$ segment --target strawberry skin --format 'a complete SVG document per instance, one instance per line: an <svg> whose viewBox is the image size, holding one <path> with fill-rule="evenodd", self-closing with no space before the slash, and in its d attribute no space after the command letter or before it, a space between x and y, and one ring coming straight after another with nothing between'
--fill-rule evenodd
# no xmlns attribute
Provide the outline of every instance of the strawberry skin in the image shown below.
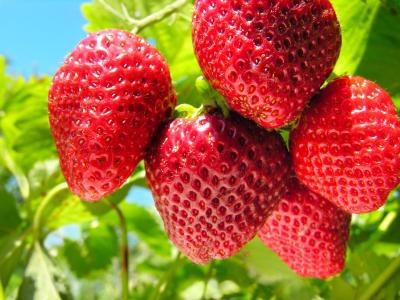
<svg viewBox="0 0 400 300"><path fill-rule="evenodd" d="M82 40L67 58L55 75L49 92L48 103L50 125L59 155L61 168L71 190L84 200L95 201L109 194L118 188L131 174L140 160L144 158L144 152L160 122L170 115L176 103L176 98L167 64L161 54L143 39L128 32L113 29L97 32Z"/></svg>
<svg viewBox="0 0 400 300"><path fill-rule="evenodd" d="M350 213L366 213L376 210L384 204L390 191L399 184L400 176L400 122L397 116L395 107L388 94L376 84L363 78L357 77L343 77L335 80L325 88L306 111L300 120L298 126L292 131L290 144L295 170L299 179L309 188Z"/></svg>
<svg viewBox="0 0 400 300"><path fill-rule="evenodd" d="M145 163L148 183L155 199L156 206L164 222L164 226L168 236L181 252L195 263L207 263L213 259L224 259L238 252L242 246L254 237L278 199L285 192L287 175L289 174L289 155L281 137L275 132L268 132L255 124L235 114L226 119L217 114L208 113L195 118L178 118L166 125L154 143L145 159Z"/></svg>
<svg viewBox="0 0 400 300"><path fill-rule="evenodd" d="M351 216L317 194L309 190L304 186L293 176L289 181L288 187L288 191L279 202L257 235L272 250L279 255L286 264L294 271L301 276L308 277L326 278L341 272L344 267L347 241L348 241Z"/></svg>
<svg viewBox="0 0 400 300"><path fill-rule="evenodd" d="M205 76L214 88L224 96L230 106L242 115L253 120L266 128L279 128L289 123L299 116L306 104L317 92L322 84L331 73L339 55L341 44L340 27L334 9L328 0L247 0L196 0L193 18L193 44L199 64Z"/></svg>

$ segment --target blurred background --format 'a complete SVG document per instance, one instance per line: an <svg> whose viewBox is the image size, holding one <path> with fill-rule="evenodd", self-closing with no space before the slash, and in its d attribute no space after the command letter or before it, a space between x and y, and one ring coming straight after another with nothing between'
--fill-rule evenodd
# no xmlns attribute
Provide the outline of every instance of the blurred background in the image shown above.
<svg viewBox="0 0 400 300"><path fill-rule="evenodd" d="M104 202L90 204L82 202L67 190L59 168L55 148L49 132L47 116L47 93L52 76L61 64L64 58L88 32L110 27L131 30L132 26L122 13L122 4L133 18L141 18L158 11L174 1L170 0L94 0L90 2L77 0L0 0L0 280L0 299L120 299L120 263L119 246L122 232L118 215ZM128 230L130 299L392 299L400 299L400 224L399 191L393 191L386 206L373 214L353 216L346 268L341 275L327 280L306 279L298 277L283 264L280 259L256 239L250 243L236 257L204 266L198 266L179 256L165 235L144 178L143 165L140 165L127 183L107 200L118 206L124 215ZM332 0L343 30L343 48L333 75L356 74L373 80L389 91L398 108L400 103L400 0ZM201 74L192 50L190 21L193 2L188 0L161 21L138 32L161 51L168 61L180 101L198 106L201 100L194 87L194 81Z"/></svg>

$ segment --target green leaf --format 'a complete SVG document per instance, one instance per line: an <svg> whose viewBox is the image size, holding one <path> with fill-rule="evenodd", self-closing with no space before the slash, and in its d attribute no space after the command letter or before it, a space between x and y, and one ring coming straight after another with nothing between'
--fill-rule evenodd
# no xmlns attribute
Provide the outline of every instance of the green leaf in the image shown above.
<svg viewBox="0 0 400 300"><path fill-rule="evenodd" d="M400 57L400 18L399 14L393 13L393 2L400 2L397 0L393 0L388 6L383 4L380 0L357 1L337 0L333 0L332 3L337 13L341 25L343 42L340 56L333 73L339 76L345 74L363 76L371 80L376 82L388 91L394 99L398 106L400 103L400 88L398 72L397 71L400 67L400 60L395 58Z"/></svg>
<svg viewBox="0 0 400 300"><path fill-rule="evenodd" d="M21 223L21 219L18 210L16 201L12 195L11 195L0 186L0 238L3 236L15 231Z"/></svg>
<svg viewBox="0 0 400 300"><path fill-rule="evenodd" d="M388 6L389 10L390 8L390 13L393 15L398 15L400 12L400 0L388 0L384 1Z"/></svg>
<svg viewBox="0 0 400 300"><path fill-rule="evenodd" d="M382 6L377 13L373 26L373 29L370 34L363 57L355 73L376 82L388 91L396 103L397 107L400 107L400 77L398 71L400 68L400 44L400 14L392 15L388 9Z"/></svg>
<svg viewBox="0 0 400 300"><path fill-rule="evenodd" d="M380 0L359 1L337 0L333 0L332 2L338 17L342 30L342 47L340 56L333 72L338 75L347 74L354 74L363 57L367 45L367 41L380 5Z"/></svg>
<svg viewBox="0 0 400 300"><path fill-rule="evenodd" d="M78 197L74 195L68 190L65 190L57 194L56 198L52 200L43 212L42 220L43 220L42 224L46 227L48 231L52 231L69 224L81 224L90 222L96 220L98 215L99 216L106 213L111 209L105 203L101 202L89 203L85 202Z"/></svg>
<svg viewBox="0 0 400 300"><path fill-rule="evenodd" d="M299 277L271 250L266 246L257 238L255 238L244 247L240 254L243 258L249 268L254 272L255 272L262 278L266 281L269 282L279 281L285 279L295 279Z"/></svg>
<svg viewBox="0 0 400 300"><path fill-rule="evenodd" d="M70 270L77 276L81 278L85 276L91 272L89 262L85 259L87 258L83 253L81 245L74 241L66 239L63 246L62 250L62 254L66 259L68 263Z"/></svg>
<svg viewBox="0 0 400 300"><path fill-rule="evenodd" d="M217 278L219 282L228 281L233 281L236 283L242 288L248 287L254 283L254 279L249 276L249 272L247 266L243 261L236 258L232 258L227 260L217 261L214 263L215 273L216 280Z"/></svg>
<svg viewBox="0 0 400 300"><path fill-rule="evenodd" d="M67 287L63 284L61 275L55 267L49 257L45 253L39 244L35 244L33 247L32 253L27 267L25 271L23 282L19 289L18 300L24 300L28 299L37 300L60 300L69 298Z"/></svg>
<svg viewBox="0 0 400 300"><path fill-rule="evenodd" d="M133 174L124 184L124 185L115 192L109 196L103 201L91 202L87 202L74 195L68 190L63 191L62 193L58 194L56 199L50 203L49 207L45 211L43 219L47 220L46 225L48 229L53 230L65 225L72 224L79 224L89 222L96 219L96 217L101 216L109 212L110 208L106 203L106 201L110 201L115 204L117 204L123 200L127 195L132 187L144 180L145 175L142 164L140 164Z"/></svg>
<svg viewBox="0 0 400 300"><path fill-rule="evenodd" d="M26 174L36 162L56 157L56 150L50 133L47 110L47 95L50 84L50 78L46 77L40 78L32 78L27 81L21 78L13 78L7 86L7 91L3 104L0 100L0 109L3 113L0 118L0 133L4 140L7 152L19 168Z"/></svg>
<svg viewBox="0 0 400 300"><path fill-rule="evenodd" d="M111 264L111 259L118 254L118 239L117 235L115 231L112 227L106 226L97 226L99 227L90 228L88 232L87 238L85 239L84 243L88 251L88 254L92 259L91 269L103 269Z"/></svg>
<svg viewBox="0 0 400 300"><path fill-rule="evenodd" d="M44 78L38 79L33 77L27 81L20 77L10 77L1 75L7 84L2 83L0 86L0 92L3 96L0 99L0 162L10 170L15 176L19 186L22 198L28 198L29 194L29 184L26 175L33 165L38 161L55 157L56 153L52 138L50 133L47 114L47 93L50 83L50 78ZM3 59L1 64L4 65Z"/></svg>
<svg viewBox="0 0 400 300"><path fill-rule="evenodd" d="M89 210L84 202L78 197L74 195L68 190L67 190L59 194L56 199L50 203L48 208L45 211L43 218L45 226L51 231L61 227L65 225L72 224L80 224L92 221L96 219L96 216ZM94 206L99 207L106 209L105 204L101 203L91 203L92 209Z"/></svg>
<svg viewBox="0 0 400 300"><path fill-rule="evenodd" d="M18 264L20 263L21 257L25 248L25 234L15 233L9 236L8 236L1 241L0 246L0 277L3 287L7 287L10 278Z"/></svg>
<svg viewBox="0 0 400 300"><path fill-rule="evenodd" d="M30 188L30 198L34 199L35 198L42 196L45 194L55 186L64 181L63 177L60 170L57 158L48 160L37 162L29 172L28 177Z"/></svg>
<svg viewBox="0 0 400 300"><path fill-rule="evenodd" d="M365 291L384 271L390 264L390 260L386 257L375 254L371 249L361 251L357 251L353 253L347 263L347 268L356 281L357 284L356 295L357 300ZM399 271L386 285L385 289L382 291L385 296L381 298L379 297L376 299L393 299L393 292L395 295L398 291L398 287L400 282L400 274Z"/></svg>
<svg viewBox="0 0 400 300"><path fill-rule="evenodd" d="M0 140L0 159L2 162L16 178L21 194L22 197L27 198L29 197L29 183L23 171L22 170L16 163L10 154L5 145L4 141L1 137Z"/></svg>
<svg viewBox="0 0 400 300"><path fill-rule="evenodd" d="M103 226L90 227L83 232L84 238L83 244L79 244L76 242L70 240L66 240L62 250L71 270L80 278L96 274L101 271L105 271L111 264L112 258L118 254L118 237L113 227L101 225Z"/></svg>
<svg viewBox="0 0 400 300"><path fill-rule="evenodd" d="M319 281L317 282L309 279L305 279L297 278L298 279L286 280L278 284L275 289L275 295L277 299L288 300L296 299L297 300L321 299L325 299L327 298L322 296L324 296L324 291L326 284L324 281Z"/></svg>
<svg viewBox="0 0 400 300"><path fill-rule="evenodd" d="M335 277L330 284L331 286L331 299L355 299L355 294L356 292L353 286L352 286L341 277Z"/></svg>

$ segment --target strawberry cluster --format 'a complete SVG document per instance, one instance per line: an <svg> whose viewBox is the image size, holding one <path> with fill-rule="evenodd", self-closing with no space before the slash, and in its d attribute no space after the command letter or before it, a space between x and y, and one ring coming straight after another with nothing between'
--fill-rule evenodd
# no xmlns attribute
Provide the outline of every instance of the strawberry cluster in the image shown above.
<svg viewBox="0 0 400 300"><path fill-rule="evenodd" d="M390 96L376 84L362 77L344 76L331 81L324 89L320 88L330 75L338 58L341 44L340 24L329 0L196 0L193 18L193 42L195 53L206 79L223 97L232 110L228 116L215 107L206 106L185 115L171 117L177 100L167 64L161 54L143 39L127 32L113 29L97 32L84 39L67 58L54 77L49 94L49 114L51 129L59 153L61 168L71 190L85 200L96 201L118 189L130 175L140 161L144 159L148 183L169 238L192 262L203 263L232 256L256 235L295 271L302 276L325 278L341 272L344 266L351 214L372 212L383 206L389 194L400 182L400 122ZM293 127L290 134L288 150L282 137L273 129Z"/></svg>

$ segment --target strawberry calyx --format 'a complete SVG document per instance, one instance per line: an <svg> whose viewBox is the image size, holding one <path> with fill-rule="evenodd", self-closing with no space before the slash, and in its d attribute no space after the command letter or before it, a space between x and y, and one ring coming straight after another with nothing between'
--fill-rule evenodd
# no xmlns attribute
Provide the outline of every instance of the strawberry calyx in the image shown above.
<svg viewBox="0 0 400 300"><path fill-rule="evenodd" d="M187 119L196 118L204 114L206 114L217 110L217 107L216 107L212 105L206 105L204 104L197 108L189 104L179 104L175 109L173 113L173 118L182 118Z"/></svg>
<svg viewBox="0 0 400 300"><path fill-rule="evenodd" d="M202 96L203 100L203 106L210 107L212 107L220 109L225 118L229 117L230 110L229 106L221 94L218 93L209 83L203 76L200 76L196 79L195 86L200 95Z"/></svg>
<svg viewBox="0 0 400 300"><path fill-rule="evenodd" d="M173 114L173 118L185 118L189 119L192 118L196 118L204 114L209 113L215 111L219 111L225 118L229 118L230 111L229 107L224 98L214 89L211 86L208 82L203 76L199 76L195 82L195 86L198 92L201 96L203 100L201 105L197 108L189 104L181 104L176 107Z"/></svg>

